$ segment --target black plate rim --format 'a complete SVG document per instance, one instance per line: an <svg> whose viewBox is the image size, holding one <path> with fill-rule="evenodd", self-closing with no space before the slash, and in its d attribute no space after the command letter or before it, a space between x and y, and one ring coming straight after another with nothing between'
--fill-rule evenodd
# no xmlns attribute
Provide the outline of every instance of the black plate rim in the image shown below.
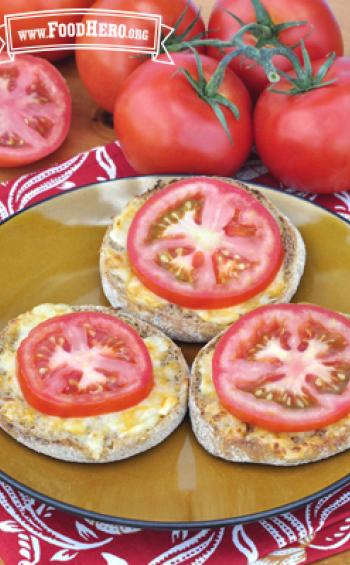
<svg viewBox="0 0 350 565"><path fill-rule="evenodd" d="M314 502L323 497L334 494L335 492L348 484L350 480L350 474L319 491L296 501L257 513L222 519L197 521L185 522L187 521L160 521L142 520L130 518L118 517L87 510L58 500L43 494L26 486L22 483L12 478L0 470L0 480L4 481L8 484L16 488L25 494L41 502L73 515L98 522L102 522L115 525L140 529L163 530L198 530L208 528L219 528L246 524L270 518L279 515L297 510L310 503Z"/></svg>
<svg viewBox="0 0 350 565"><path fill-rule="evenodd" d="M308 496L291 503L272 508L264 511L232 518L190 522L182 521L159 521L141 520L107 515L88 510L63 502L34 490L6 474L0 468L0 479L25 494L46 504L68 513L95 521L108 523L116 525L143 529L164 530L218 528L244 524L270 518L279 514L290 512L317 500L322 497L330 495L350 482L350 473L328 486ZM147 178L175 178L194 176L185 174L163 175L153 175L131 176L116 179L109 179L104 181L89 183L80 187L76 187L54 195L49 196L11 215L0 222L0 226L6 223L21 214L54 199L70 193L113 182ZM317 207L350 226L350 221L343 217L313 201L307 200L300 195L287 192L288 196L300 200L304 203ZM281 193L279 189L248 181L243 181L253 187L266 189L272 192Z"/></svg>

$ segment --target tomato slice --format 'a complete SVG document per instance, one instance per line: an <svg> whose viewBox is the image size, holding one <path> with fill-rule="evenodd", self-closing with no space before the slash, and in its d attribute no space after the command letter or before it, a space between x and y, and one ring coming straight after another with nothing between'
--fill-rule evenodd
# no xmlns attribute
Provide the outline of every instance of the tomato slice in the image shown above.
<svg viewBox="0 0 350 565"><path fill-rule="evenodd" d="M219 340L213 358L213 382L222 404L234 415L245 422L276 432L291 432L317 430L338 420L350 413L350 320L344 316L314 305L283 304L263 306L239 319Z"/></svg>
<svg viewBox="0 0 350 565"><path fill-rule="evenodd" d="M153 373L151 360L146 346L133 328L113 316L95 312L76 312L70 314L54 317L36 326L21 343L17 353L18 378L21 389L27 402L37 410L46 414L63 417L76 417L93 416L122 410L131 407L147 397L153 385Z"/></svg>
<svg viewBox="0 0 350 565"><path fill-rule="evenodd" d="M67 84L57 69L49 62L40 58L27 55L17 55L14 61L0 64L0 166L7 167L20 166L34 162L55 151L63 142L69 130L71 119L71 99Z"/></svg>
<svg viewBox="0 0 350 565"><path fill-rule="evenodd" d="M196 309L211 309L228 307L243 302L265 289L273 280L281 265L284 253L279 226L269 211L252 195L238 186L214 179L204 178L193 178L174 183L150 197L133 218L128 234L127 251L134 272L148 289L171 302L181 306Z"/></svg>

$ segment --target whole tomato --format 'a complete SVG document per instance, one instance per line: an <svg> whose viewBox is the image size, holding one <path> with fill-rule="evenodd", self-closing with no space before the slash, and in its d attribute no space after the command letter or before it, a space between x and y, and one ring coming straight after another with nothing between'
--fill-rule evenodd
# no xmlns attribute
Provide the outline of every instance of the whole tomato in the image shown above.
<svg viewBox="0 0 350 565"><path fill-rule="evenodd" d="M254 123L256 144L259 155L272 174L285 185L299 190L317 193L330 193L350 189L350 137L347 125L350 113L350 57L337 58L325 77L325 81L336 80L332 84L294 95L276 93L266 89L261 95L255 109ZM275 88L285 92L291 89L291 84L283 79ZM324 61L313 62L314 74L318 71Z"/></svg>
<svg viewBox="0 0 350 565"><path fill-rule="evenodd" d="M5 15L23 13L35 11L80 8L89 8L94 0L50 0L50 3L45 0L1 0L0 5L0 25L3 23ZM71 51L61 51L42 51L34 53L49 60L54 61L62 59L71 54ZM12 30L13 47L20 47L21 43L16 32L17 27L16 22L12 22L11 30ZM67 16L65 19L60 18L59 22L76 22L81 20L81 16ZM46 20L36 18L32 20L34 29L43 28L43 20L46 24ZM71 43L72 39L69 37L65 38L57 37L54 41L55 44L60 43ZM32 41L26 41L26 46L32 44L38 45L40 42L39 37ZM41 42L48 43L46 39Z"/></svg>
<svg viewBox="0 0 350 565"><path fill-rule="evenodd" d="M189 53L180 53L173 55L175 66L161 64L149 61L140 66L127 80L117 100L114 115L115 130L128 160L139 173L196 173L203 174L232 175L242 166L249 154L252 144L252 124L250 96L242 81L227 68L218 93L235 104L240 114L238 120L228 108L221 106L221 110L225 117L232 139L227 134L210 104L199 95L183 74L184 70L188 71L193 79L198 80L198 71L195 56ZM201 55L201 59L205 80L209 81L217 67L217 60Z"/></svg>
<svg viewBox="0 0 350 565"><path fill-rule="evenodd" d="M276 34L276 30L272 30L272 40L274 36L286 46L293 46L299 43L303 38L311 59L318 59L333 51L339 56L343 55L343 42L340 28L326 0L261 0L262 5L269 13L274 25L294 21L308 21L306 25L290 28ZM256 22L256 14L251 0L217 0L209 20L209 37L228 40L240 29L240 25L228 12L235 14L246 24ZM267 86L267 80L264 72L261 67L242 57L237 57L231 61L231 67L242 79L255 97ZM275 65L282 70L286 71L292 67L287 59L277 56L274 60ZM222 53L211 47L208 52L211 56L222 58ZM246 43L255 44L256 40L253 36L248 34L243 37ZM301 52L298 47L295 52L301 57Z"/></svg>
<svg viewBox="0 0 350 565"><path fill-rule="evenodd" d="M94 100L103 108L112 113L116 98L125 80L138 66L148 58L136 54L125 52L96 50L76 50L76 59L79 75L86 88ZM163 24L174 27L181 15L186 12L175 34L180 36L196 17L198 12L193 0L99 0L91 7L95 9L111 9L161 15ZM186 36L186 40L205 32L205 27L203 21L200 17L193 27ZM78 46L87 40L84 36L75 40ZM89 37L87 41L99 43L99 38ZM111 38L110 42L120 44L120 39ZM147 28L147 22L145 22L145 28Z"/></svg>

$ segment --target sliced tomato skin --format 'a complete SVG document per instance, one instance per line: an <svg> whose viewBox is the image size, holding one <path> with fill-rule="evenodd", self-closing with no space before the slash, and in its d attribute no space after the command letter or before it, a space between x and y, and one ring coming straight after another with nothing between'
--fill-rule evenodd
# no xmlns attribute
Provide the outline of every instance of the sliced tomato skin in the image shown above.
<svg viewBox="0 0 350 565"><path fill-rule="evenodd" d="M279 227L276 221L263 205L239 187L234 186L219 180L205 177L196 177L176 182L158 192L148 199L135 216L128 231L127 251L133 271L139 279L146 287L157 295L179 306L194 309L220 309L236 305L244 302L263 291L272 282L279 270L284 258L284 251ZM197 292L183 286L174 286L170 280L165 283L157 274L157 270L152 269L149 262L142 264L143 255L141 242L149 226L145 217L152 205L159 210L161 200L167 201L169 196L170 204L172 200L172 195L175 190L181 189L189 183L203 182L207 183L218 187L225 192L229 191L244 196L252 208L256 207L260 214L268 219L268 223L274 238L275 244L270 259L269 269L267 273L248 288L242 290L238 293L234 293L220 289ZM200 266L202 262L201 252L194 255L194 266Z"/></svg>
<svg viewBox="0 0 350 565"><path fill-rule="evenodd" d="M17 378L24 397L31 406L42 413L63 418L71 418L95 416L123 410L136 405L148 396L154 385L152 362L146 346L140 337L132 327L113 316L104 313L88 312L75 313L58 316L49 319L36 326L21 343L17 352ZM139 366L139 377L138 386L124 391L119 390L117 394L108 394L104 391L97 397L87 392L76 394L54 394L43 386L34 359L39 347L52 336L64 336L66 327L75 323L79 317L79 323L91 323L96 330L110 328L111 335L123 336L128 342Z"/></svg>
<svg viewBox="0 0 350 565"><path fill-rule="evenodd" d="M327 396L327 403L333 402L327 409L324 405L294 410L280 406L275 403L258 399L236 387L234 378L231 383L233 391L229 392L223 378L223 358L229 350L232 359L236 359L236 353L233 349L233 339L244 331L244 341L249 339L249 334L256 329L258 322L265 323L273 317L278 320L291 313L300 319L307 314L315 318L322 317L322 321L328 320L330 324L334 321L340 323L345 330L348 347L350 353L350 320L344 316L320 306L305 304L274 304L260 307L243 316L224 333L216 345L212 363L212 377L215 388L221 402L226 409L243 422L260 427L273 432L300 432L318 430L336 422L350 413L350 387L338 398ZM240 380L248 379L242 374ZM315 394L316 401L321 397ZM237 354L238 359L241 354Z"/></svg>
<svg viewBox="0 0 350 565"><path fill-rule="evenodd" d="M0 167L17 167L27 165L37 161L52 153L61 146L68 134L71 125L72 109L71 95L66 81L54 65L44 59L28 55L17 55L14 61L0 64L0 73L17 71L21 80L27 79L25 88L30 88L32 84L32 79L37 75L44 81L44 85L50 92L53 102L50 109L46 107L45 117L52 121L52 129L46 138L41 139L37 136L23 123L23 127L19 134L25 141L25 145L18 145L14 144L6 146L0 144ZM4 118L10 124L22 117L35 118L38 105L27 103L23 89L16 88L5 97L0 92L0 104L2 108L2 117L0 123L0 138L5 131L2 126ZM53 122L53 112L58 113Z"/></svg>

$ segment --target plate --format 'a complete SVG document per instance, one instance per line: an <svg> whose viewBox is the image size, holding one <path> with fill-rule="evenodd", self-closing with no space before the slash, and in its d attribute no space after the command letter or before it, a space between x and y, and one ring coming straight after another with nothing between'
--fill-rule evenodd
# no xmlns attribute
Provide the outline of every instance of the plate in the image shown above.
<svg viewBox="0 0 350 565"><path fill-rule="evenodd" d="M102 465L65 463L33 452L0 431L0 476L6 481L44 502L89 518L138 527L181 528L216 526L247 522L289 510L345 484L350 463L350 451L320 462L292 468L230 463L210 455L196 442L189 424L186 420L165 442L149 451L124 461ZM1 286L0 326L6 325L8 320L42 302L63 302L75 304L106 304L98 276L98 252L104 232L111 219L132 196L152 187L156 181L156 177L141 177L98 184L68 192L39 204L13 217L0 227L0 262ZM294 301L313 302L336 310L350 313L348 290L350 255L350 224L311 203L285 193L263 188L263 192L298 226L305 240L307 251L306 271ZM188 360L192 359L197 349L187 345L184 350Z"/></svg>

